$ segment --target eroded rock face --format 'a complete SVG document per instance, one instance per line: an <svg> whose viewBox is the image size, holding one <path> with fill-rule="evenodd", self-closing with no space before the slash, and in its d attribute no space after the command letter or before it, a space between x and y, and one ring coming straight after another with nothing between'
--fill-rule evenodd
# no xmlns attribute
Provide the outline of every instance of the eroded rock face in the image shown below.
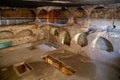
<svg viewBox="0 0 120 80"><path fill-rule="evenodd" d="M11 38L15 35L10 31L0 31L0 39L4 39Z"/></svg>
<svg viewBox="0 0 120 80"><path fill-rule="evenodd" d="M94 48L95 48L108 51L108 52L112 52L113 51L113 47L112 43L108 40L102 37L101 37L97 38L97 40L95 42Z"/></svg>

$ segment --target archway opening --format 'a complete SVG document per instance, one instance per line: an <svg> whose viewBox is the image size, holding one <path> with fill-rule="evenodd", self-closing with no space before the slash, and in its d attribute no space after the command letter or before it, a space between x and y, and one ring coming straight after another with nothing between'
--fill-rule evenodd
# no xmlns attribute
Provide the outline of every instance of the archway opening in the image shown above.
<svg viewBox="0 0 120 80"><path fill-rule="evenodd" d="M113 50L113 46L111 42L105 38L103 37L97 37L93 42L93 48L103 50L107 50L105 51L112 52Z"/></svg>
<svg viewBox="0 0 120 80"><path fill-rule="evenodd" d="M88 43L87 37L87 33L85 32L81 33L76 34L74 39L76 44L80 45L82 47L86 46Z"/></svg>
<svg viewBox="0 0 120 80"><path fill-rule="evenodd" d="M51 28L50 33L55 36L58 36L58 29L56 28Z"/></svg>
<svg viewBox="0 0 120 80"><path fill-rule="evenodd" d="M70 45L71 37L69 33L70 32L64 31L60 33L60 42L63 44Z"/></svg>

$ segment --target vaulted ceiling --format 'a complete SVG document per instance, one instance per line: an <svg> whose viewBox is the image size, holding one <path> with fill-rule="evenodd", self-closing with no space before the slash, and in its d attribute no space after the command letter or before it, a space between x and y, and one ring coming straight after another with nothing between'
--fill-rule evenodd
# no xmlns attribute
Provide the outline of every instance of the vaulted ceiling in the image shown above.
<svg viewBox="0 0 120 80"><path fill-rule="evenodd" d="M5 6L10 7L17 7L32 8L44 6L59 6L74 7L79 6L94 5L102 5L100 4L104 5L109 4L113 4L120 3L120 0L0 0L0 6L3 6L7 7Z"/></svg>

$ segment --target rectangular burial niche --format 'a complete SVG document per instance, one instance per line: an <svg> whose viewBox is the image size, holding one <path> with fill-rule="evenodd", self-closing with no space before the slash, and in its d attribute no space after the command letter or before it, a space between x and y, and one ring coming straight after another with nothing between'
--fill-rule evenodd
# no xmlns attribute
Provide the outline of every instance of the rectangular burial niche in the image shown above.
<svg viewBox="0 0 120 80"><path fill-rule="evenodd" d="M66 75L70 75L69 76L74 74L75 72L75 71L66 65L59 61L55 59L48 55L48 56L43 57L44 60L48 63L52 65Z"/></svg>
<svg viewBox="0 0 120 80"><path fill-rule="evenodd" d="M17 63L13 65L13 67L16 73L20 76L32 70L32 67L28 64L24 62L19 62L21 63Z"/></svg>

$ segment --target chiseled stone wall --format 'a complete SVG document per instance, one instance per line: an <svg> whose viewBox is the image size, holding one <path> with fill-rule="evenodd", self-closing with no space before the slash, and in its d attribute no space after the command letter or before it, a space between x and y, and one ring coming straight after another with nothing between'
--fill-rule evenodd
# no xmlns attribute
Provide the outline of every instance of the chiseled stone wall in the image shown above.
<svg viewBox="0 0 120 80"><path fill-rule="evenodd" d="M54 27L50 26L50 34L49 41L59 45L61 45L61 47L66 49L75 53L79 53L82 47L81 48L81 44L80 46L77 42L78 41L76 37L77 37L77 35L88 31L88 28L80 28L79 26L75 25L73 26L59 27Z"/></svg>
<svg viewBox="0 0 120 80"><path fill-rule="evenodd" d="M60 42L60 36L59 36L62 32L63 31L67 31L70 35L71 39L70 41L70 45L61 45L62 47L75 53L78 53L84 56L86 56L92 59L93 59L107 63L114 64L117 66L119 66L118 63L119 65L120 51L120 35L119 37L120 31L120 9L118 8L103 8L101 9L93 9L93 10L87 20L87 17L79 17L81 18L76 17L76 24L75 24L71 26L64 27L58 28L58 36L50 35L52 36L50 40L52 40L54 42L56 41L57 43L62 44L62 42ZM109 51L93 48L94 42L94 40L98 37L102 37L106 39L111 42L112 45L114 50L112 51L114 52L107 52ZM86 36L88 41L88 45L82 47L77 43L77 39L78 40L82 41L81 40L77 38L82 32L86 32L90 29L91 30L92 28L92 31ZM115 25L115 29L114 27Z"/></svg>
<svg viewBox="0 0 120 80"><path fill-rule="evenodd" d="M48 39L48 33L49 33L47 29L46 28L35 25L15 25L13 26L8 26L0 27L0 43L4 42L8 42L11 41L12 43L11 47L12 46L16 46L28 43L32 43L37 41L44 40Z"/></svg>
<svg viewBox="0 0 120 80"><path fill-rule="evenodd" d="M7 36L6 37L8 38L4 38L1 34L0 37L2 36L2 38L0 38L0 42L7 41L11 40L13 42L12 46L16 45L25 44L29 42L39 41L42 40L46 39L50 42L52 42L56 44L61 46L63 48L73 52L76 53L80 54L84 56L88 56L89 58L99 60L104 62L108 62L114 64L118 63L119 61L116 62L116 60L120 57L119 52L120 47L119 44L120 39L111 38L110 36L107 36L107 30L111 30L112 32L113 25L117 26L113 29L113 33L117 29L119 33L120 13L120 9L118 8L105 8L99 9L95 8L95 10L94 8L89 16L87 15L86 14L84 10L78 10L73 13L73 15L75 22L73 25L69 25L64 27L56 27L44 25L19 25L3 27L0 27L0 32L3 31L10 33L11 38ZM104 37L112 43L114 50L113 52L108 52L104 50L97 49L92 47L93 46L93 42L99 34L101 34L100 36ZM65 15L61 15L61 17L64 16L63 19L64 17L68 18L70 17L70 14L67 12L69 11L62 11L58 14L61 14L64 12ZM89 32L89 29L93 29L93 31L89 33L88 30ZM42 12L40 12L38 17L40 18ZM46 17L46 10L45 13L43 17ZM85 45L83 48L83 44ZM67 15L65 14L69 14L69 15ZM57 16L59 17L57 14L56 18ZM4 35L6 34L5 32ZM12 35L13 33L13 37ZM19 34L19 38L18 36ZM82 43L82 47L81 45ZM114 21L114 24L113 23ZM54 28L56 29L53 29ZM84 41L85 40L87 41Z"/></svg>

